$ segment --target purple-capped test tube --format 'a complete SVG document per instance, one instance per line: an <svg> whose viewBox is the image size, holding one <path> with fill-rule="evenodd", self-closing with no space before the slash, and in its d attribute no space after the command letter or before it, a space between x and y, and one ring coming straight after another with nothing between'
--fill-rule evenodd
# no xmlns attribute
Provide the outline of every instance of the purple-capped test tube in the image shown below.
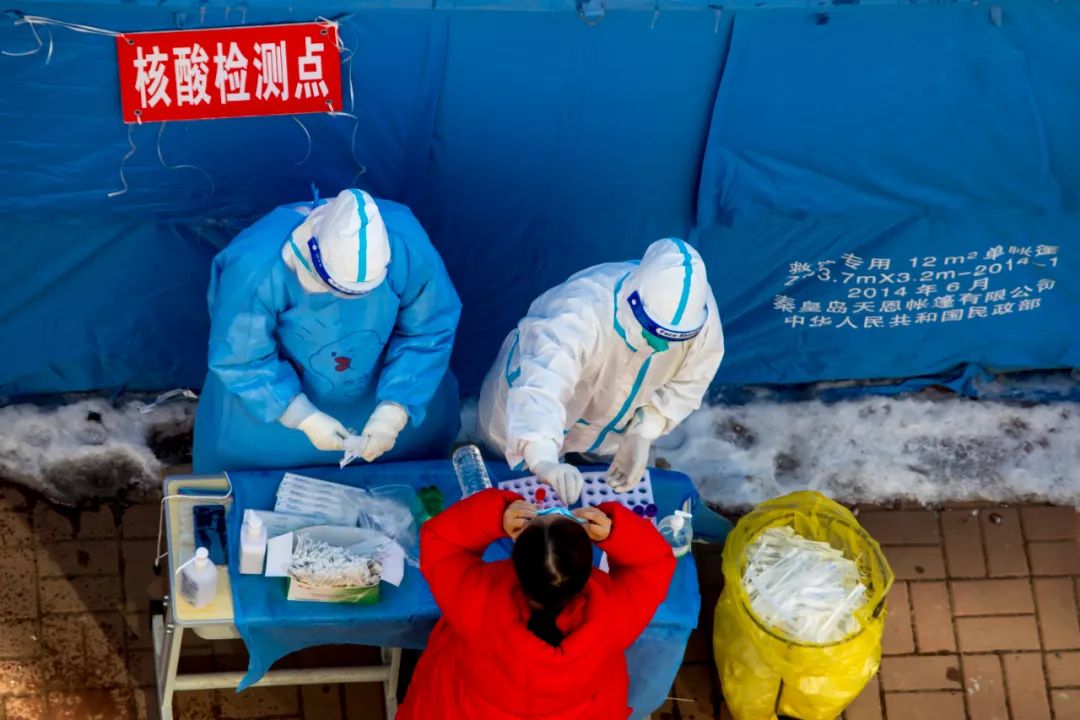
<svg viewBox="0 0 1080 720"><path fill-rule="evenodd" d="M654 504L651 503L645 507L645 515L650 518L655 518L658 514L658 507Z"/></svg>
<svg viewBox="0 0 1080 720"><path fill-rule="evenodd" d="M646 510L645 508L639 505L635 505L632 510L639 516L645 516Z"/></svg>

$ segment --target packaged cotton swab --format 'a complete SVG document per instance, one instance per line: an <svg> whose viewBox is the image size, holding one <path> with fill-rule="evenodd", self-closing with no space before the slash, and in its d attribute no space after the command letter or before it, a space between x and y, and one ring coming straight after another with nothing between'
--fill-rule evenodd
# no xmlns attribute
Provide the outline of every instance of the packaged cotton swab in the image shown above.
<svg viewBox="0 0 1080 720"><path fill-rule="evenodd" d="M765 529L749 544L743 580L753 611L768 625L778 628L788 637L797 642L824 644L837 642L857 632L860 627L854 613L866 603L867 592L855 563L827 543L806 539L787 526Z"/></svg>

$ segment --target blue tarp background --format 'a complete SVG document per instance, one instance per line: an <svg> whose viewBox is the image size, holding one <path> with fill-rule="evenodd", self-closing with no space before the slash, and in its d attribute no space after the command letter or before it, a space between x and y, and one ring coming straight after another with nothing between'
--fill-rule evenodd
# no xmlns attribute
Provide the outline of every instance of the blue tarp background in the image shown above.
<svg viewBox="0 0 1080 720"><path fill-rule="evenodd" d="M302 116L303 129L289 117L136 126L131 133L137 149L124 168L129 191L112 199L129 138L119 112L114 40L58 28L38 28L46 47L33 56L0 56L0 289L0 395L96 389L154 389L202 385L208 320L204 298L210 259L240 229L278 204L308 198L313 180L326 195L352 183L412 206L444 257L465 305L454 364L465 392L475 392L502 338L536 295L587 264L637 256L650 241L665 235L690 235L708 262L730 349L717 381L727 384L959 374L969 364L996 370L1080 366L1075 317L1080 307L1080 89L1080 1L1035 0L982 4L740 2L714 10L702 1L612 1L591 27L566 0L428 3L186 2L29 2L11 6L23 12L119 30L298 21L341 15L358 124L346 117ZM852 329L822 326L784 324L806 301L826 303L862 286L804 278L785 288L791 262L840 261L846 253L910 264L912 258L978 255L1040 244L1058 247L1056 266L1017 265L997 273L985 292L1006 289L1013 312L988 317L892 327ZM37 47L33 34L10 17L0 24L0 49L15 54ZM1014 290L1027 286L1040 305L1022 313ZM792 313L774 309L780 294L798 302ZM1039 280L1053 280L1054 288L1035 293Z"/></svg>

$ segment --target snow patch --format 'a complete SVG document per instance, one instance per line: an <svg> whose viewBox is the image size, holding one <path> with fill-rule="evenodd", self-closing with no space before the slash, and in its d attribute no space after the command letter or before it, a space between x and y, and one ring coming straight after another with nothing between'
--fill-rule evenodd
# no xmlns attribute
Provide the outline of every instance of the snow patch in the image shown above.
<svg viewBox="0 0 1080 720"><path fill-rule="evenodd" d="M146 411L145 398L128 398L114 404L102 398L86 398L56 407L20 404L0 408L0 478L26 486L59 503L76 504L83 500L113 497L134 486L155 487L160 484L162 464L151 449L151 444L167 451L169 445L190 443L195 403L186 399L155 405Z"/></svg>
<svg viewBox="0 0 1080 720"><path fill-rule="evenodd" d="M756 401L746 405L703 407L655 445L653 458L693 477L703 498L724 508L741 509L796 490L814 489L842 502L883 502L907 499L931 505L948 501L979 500L1005 502L1030 500L1080 506L1080 403L1063 402L1029 406L960 398L959 397L873 397L836 403Z"/></svg>

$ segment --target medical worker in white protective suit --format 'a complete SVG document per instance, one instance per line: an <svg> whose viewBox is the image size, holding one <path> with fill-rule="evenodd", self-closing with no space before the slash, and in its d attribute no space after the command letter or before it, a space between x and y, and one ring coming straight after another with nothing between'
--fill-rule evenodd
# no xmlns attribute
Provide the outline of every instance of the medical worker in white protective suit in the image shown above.
<svg viewBox="0 0 1080 720"><path fill-rule="evenodd" d="M512 468L527 469L553 488L568 505L578 500L584 483L580 471L560 459L569 452L614 456L606 479L619 492L629 491L643 479L652 442L674 428L698 407L725 354L722 327L701 256L682 240L671 238L652 243L641 261L603 264L581 271L533 301L528 313L504 342L497 360L485 378L479 404L478 429L491 449L504 454Z"/></svg>

